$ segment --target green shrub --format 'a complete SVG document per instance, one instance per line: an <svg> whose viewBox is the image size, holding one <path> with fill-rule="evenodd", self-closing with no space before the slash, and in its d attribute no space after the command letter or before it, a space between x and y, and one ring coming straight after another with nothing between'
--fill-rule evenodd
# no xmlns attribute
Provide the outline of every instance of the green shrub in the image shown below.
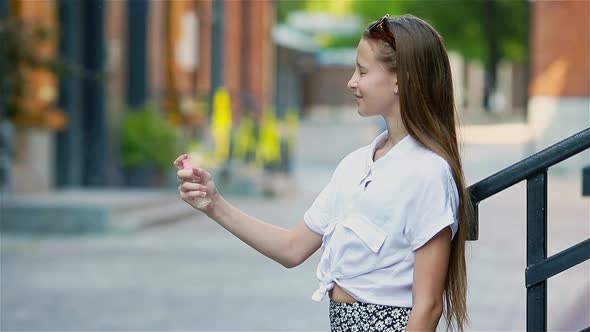
<svg viewBox="0 0 590 332"><path fill-rule="evenodd" d="M124 168L131 168L141 166L145 164L152 164L157 168L162 170L169 168L176 157L182 153L185 145L183 141L180 129L172 126L162 114L155 108L153 104L149 103L137 109L132 109L124 113L121 125L121 155Z"/></svg>

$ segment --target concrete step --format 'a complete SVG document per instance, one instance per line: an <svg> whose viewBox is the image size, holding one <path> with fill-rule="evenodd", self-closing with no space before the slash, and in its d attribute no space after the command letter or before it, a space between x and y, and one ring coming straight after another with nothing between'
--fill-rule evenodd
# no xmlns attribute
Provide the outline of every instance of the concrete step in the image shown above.
<svg viewBox="0 0 590 332"><path fill-rule="evenodd" d="M200 213L178 197L174 197L176 199L163 201L138 208L119 211L112 211L109 220L109 228L115 231L122 232L130 232L140 230L145 228L167 224L179 221L196 215Z"/></svg>
<svg viewBox="0 0 590 332"><path fill-rule="evenodd" d="M1 198L0 229L4 232L49 234L54 233L82 233L132 231L155 225L171 222L184 218L195 212L189 205L179 199L177 191L164 190L110 189L103 190L95 189L87 190L78 189L74 190L62 190L49 193L33 194Z"/></svg>

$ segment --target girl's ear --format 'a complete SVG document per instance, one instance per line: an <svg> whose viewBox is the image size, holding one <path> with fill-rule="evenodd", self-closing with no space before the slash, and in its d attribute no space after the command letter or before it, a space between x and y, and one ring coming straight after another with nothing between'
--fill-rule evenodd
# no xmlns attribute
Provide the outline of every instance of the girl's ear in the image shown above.
<svg viewBox="0 0 590 332"><path fill-rule="evenodd" d="M395 94L397 94L399 93L399 89L397 75L396 73L393 73L392 81L394 86L393 89Z"/></svg>

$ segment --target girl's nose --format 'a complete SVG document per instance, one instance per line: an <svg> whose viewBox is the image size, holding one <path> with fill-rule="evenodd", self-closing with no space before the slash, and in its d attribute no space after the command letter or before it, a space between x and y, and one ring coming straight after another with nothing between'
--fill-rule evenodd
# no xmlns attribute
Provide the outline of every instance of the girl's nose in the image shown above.
<svg viewBox="0 0 590 332"><path fill-rule="evenodd" d="M353 77L348 81L347 88L352 90L356 89L357 85L357 83L354 79L354 77Z"/></svg>

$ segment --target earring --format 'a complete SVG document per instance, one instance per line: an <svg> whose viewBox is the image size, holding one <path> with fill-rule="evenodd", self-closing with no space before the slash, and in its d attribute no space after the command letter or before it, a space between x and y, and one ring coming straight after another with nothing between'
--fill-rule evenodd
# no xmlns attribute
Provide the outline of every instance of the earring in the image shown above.
<svg viewBox="0 0 590 332"><path fill-rule="evenodd" d="M398 88L395 88L394 91L395 94L398 94Z"/></svg>

